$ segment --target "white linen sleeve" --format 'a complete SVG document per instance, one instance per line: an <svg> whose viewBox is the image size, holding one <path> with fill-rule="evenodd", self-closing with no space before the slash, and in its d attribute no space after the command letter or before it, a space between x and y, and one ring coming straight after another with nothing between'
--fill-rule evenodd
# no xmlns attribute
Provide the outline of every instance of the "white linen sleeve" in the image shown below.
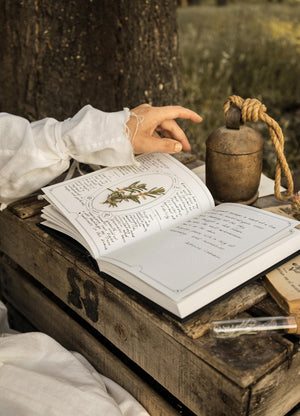
<svg viewBox="0 0 300 416"><path fill-rule="evenodd" d="M109 113L103 112L88 105L80 110L75 116L62 122L49 118L31 123L24 118L5 113L0 113L0 200L2 206L28 195L45 185L68 169L72 157L80 162L110 166L132 165L136 163L126 128L126 124L130 116L129 108L118 112Z"/></svg>

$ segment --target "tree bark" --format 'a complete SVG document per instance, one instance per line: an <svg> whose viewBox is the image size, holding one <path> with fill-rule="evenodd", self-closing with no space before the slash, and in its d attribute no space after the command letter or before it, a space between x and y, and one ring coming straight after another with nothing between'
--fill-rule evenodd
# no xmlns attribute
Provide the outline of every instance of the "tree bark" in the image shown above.
<svg viewBox="0 0 300 416"><path fill-rule="evenodd" d="M176 0L82 0L55 1L39 0L0 0L1 7L0 14L0 110L29 117L32 121L49 115L61 119L71 116L83 106L88 103L105 111L117 111L125 106L131 108L145 101L153 105L177 104L180 100L179 66L176 17Z"/></svg>

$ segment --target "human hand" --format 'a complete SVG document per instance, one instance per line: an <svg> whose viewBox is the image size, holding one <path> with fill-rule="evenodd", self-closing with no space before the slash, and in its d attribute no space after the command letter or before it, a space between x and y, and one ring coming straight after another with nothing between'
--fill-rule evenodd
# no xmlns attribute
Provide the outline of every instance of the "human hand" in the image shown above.
<svg viewBox="0 0 300 416"><path fill-rule="evenodd" d="M197 123L201 122L202 118L196 113L183 107L179 106L152 107L147 104L143 104L131 110L130 120L128 120L127 125L129 132L129 138L132 144L133 148L135 154L151 152L176 153L182 150L189 151L191 148L188 139L183 131L173 119L178 118L187 119ZM159 132L163 137L158 134Z"/></svg>

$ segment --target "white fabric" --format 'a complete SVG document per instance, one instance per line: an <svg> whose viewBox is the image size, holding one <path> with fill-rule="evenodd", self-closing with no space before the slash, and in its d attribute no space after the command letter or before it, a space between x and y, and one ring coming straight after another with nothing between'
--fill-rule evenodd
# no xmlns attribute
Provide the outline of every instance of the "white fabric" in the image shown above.
<svg viewBox="0 0 300 416"><path fill-rule="evenodd" d="M100 375L88 362L84 357L77 353L69 352L54 340L48 336L39 332L10 334L1 332L9 330L7 322L5 306L0 301L0 415L11 416L72 416L76 415L85 416L150 416L133 397L116 383L109 379Z"/></svg>
<svg viewBox="0 0 300 416"><path fill-rule="evenodd" d="M131 115L128 109L112 113L103 112L88 105L80 110L74 117L61 122L51 118L47 118L32 123L21 117L5 113L0 113L0 200L1 204L7 204L21 198L46 185L52 180L68 169L71 157L80 162L108 166L115 166L135 164L132 146L126 131L126 123Z"/></svg>
<svg viewBox="0 0 300 416"><path fill-rule="evenodd" d="M9 328L6 307L0 301L0 415L11 416L105 416L149 416L139 403L127 392L117 384L98 373L80 354L69 352L49 336L38 332L19 334ZM81 162L109 166L135 164L132 146L127 135L126 126L130 114L128 109L114 113L105 113L86 105L73 118L60 122L50 118L31 123L23 118L5 113L0 113L0 201L3 206L27 195L45 185L68 169L71 158Z"/></svg>

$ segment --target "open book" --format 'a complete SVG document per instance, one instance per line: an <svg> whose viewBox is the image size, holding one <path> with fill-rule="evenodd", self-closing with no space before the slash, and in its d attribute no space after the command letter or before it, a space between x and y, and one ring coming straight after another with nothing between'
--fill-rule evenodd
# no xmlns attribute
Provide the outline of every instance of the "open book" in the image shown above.
<svg viewBox="0 0 300 416"><path fill-rule="evenodd" d="M300 231L295 228L300 222L252 207L239 204L226 203L215 207L213 199L205 185L193 172L169 155L153 153L138 156L139 166L107 168L64 182L43 188L46 198L50 204L44 208L42 215L45 225L72 237L85 247L96 260L100 270L157 304L178 318L182 319L260 274L294 253L300 248Z"/></svg>

